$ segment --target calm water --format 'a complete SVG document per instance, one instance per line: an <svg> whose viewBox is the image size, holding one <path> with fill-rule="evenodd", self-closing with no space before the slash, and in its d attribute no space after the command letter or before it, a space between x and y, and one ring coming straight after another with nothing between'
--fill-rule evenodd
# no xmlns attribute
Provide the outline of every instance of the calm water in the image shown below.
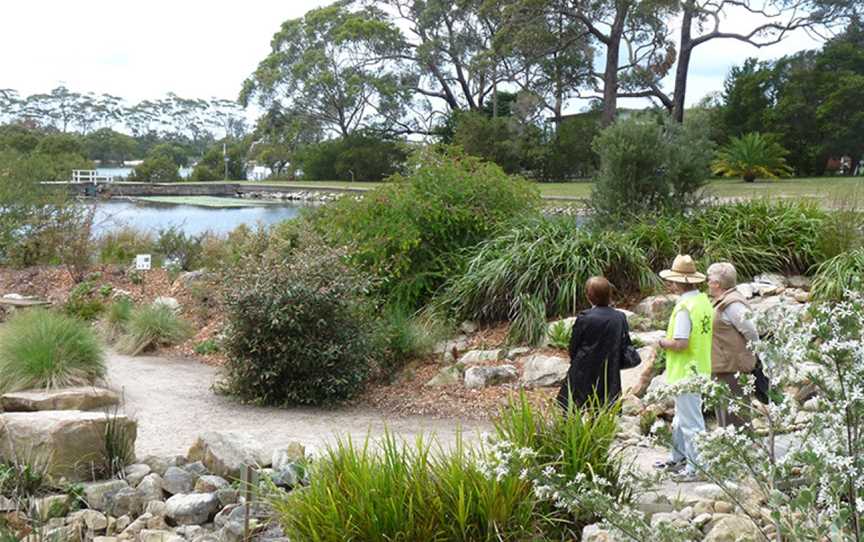
<svg viewBox="0 0 864 542"><path fill-rule="evenodd" d="M124 200L109 200L96 202L95 230L97 234L124 226L156 232L174 225L189 234L196 234L208 231L216 233L227 233L242 224L254 226L258 223L269 225L296 217L302 205L290 203L238 208L211 208L188 205L162 204L147 203Z"/></svg>

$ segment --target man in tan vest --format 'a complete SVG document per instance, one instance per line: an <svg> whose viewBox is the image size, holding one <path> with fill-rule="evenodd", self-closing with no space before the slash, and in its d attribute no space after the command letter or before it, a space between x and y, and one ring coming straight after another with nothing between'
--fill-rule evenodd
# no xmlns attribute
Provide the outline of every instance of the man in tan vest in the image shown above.
<svg viewBox="0 0 864 542"><path fill-rule="evenodd" d="M709 294L712 298L715 311L713 323L712 354L712 377L728 386L734 398L746 402L750 399L744 396L739 377L752 372L756 364L756 358L747 345L758 340L758 333L752 320L749 305L745 298L736 290L737 274L734 266L728 262L714 263L707 269ZM741 426L745 420L724 405L716 409L718 424L722 427L729 425Z"/></svg>

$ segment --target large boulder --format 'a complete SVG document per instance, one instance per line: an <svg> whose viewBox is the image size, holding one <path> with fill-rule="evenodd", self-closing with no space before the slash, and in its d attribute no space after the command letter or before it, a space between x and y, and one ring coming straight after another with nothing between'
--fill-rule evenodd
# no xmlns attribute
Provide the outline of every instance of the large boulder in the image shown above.
<svg viewBox="0 0 864 542"><path fill-rule="evenodd" d="M240 478L242 469L247 466L267 467L271 462L271 454L247 435L241 433L225 432L208 432L200 435L187 453L189 461L201 461L214 474L230 480Z"/></svg>
<svg viewBox="0 0 864 542"><path fill-rule="evenodd" d="M506 351L501 349L495 349L491 350L474 350L466 352L459 357L458 361L463 364L467 365L481 363L498 361L505 357Z"/></svg>
<svg viewBox="0 0 864 542"><path fill-rule="evenodd" d="M460 366L452 365L439 370L437 374L424 384L427 387L441 387L455 385L462 381L462 370Z"/></svg>
<svg viewBox="0 0 864 542"><path fill-rule="evenodd" d="M163 489L167 492L172 495L184 493L191 493L194 487L196 477L183 468L171 466L167 469L163 478Z"/></svg>
<svg viewBox="0 0 864 542"><path fill-rule="evenodd" d="M555 386L559 385L566 379L570 364L569 360L561 357L549 356L535 354L526 359L523 365L523 374L520 380L521 384L526 387L534 387Z"/></svg>
<svg viewBox="0 0 864 542"><path fill-rule="evenodd" d="M652 322L664 322L668 321L674 307L678 301L679 297L673 294L667 294L648 297L643 300L635 307L634 311L636 314L645 318Z"/></svg>
<svg viewBox="0 0 864 542"><path fill-rule="evenodd" d="M472 367L466 370L464 379L465 387L469 389L478 389L514 381L518 378L518 373L515 367L509 364L498 366L484 366Z"/></svg>
<svg viewBox="0 0 864 542"><path fill-rule="evenodd" d="M166 515L174 524L181 525L201 525L206 523L212 519L219 510L220 503L215 493L195 493L193 494L184 494L174 495L166 501Z"/></svg>
<svg viewBox="0 0 864 542"><path fill-rule="evenodd" d="M40 411L23 413L17 412L0 414L0 460L12 460L16 457L29 457L48 462L48 474L56 478L63 477L72 482L91 480L94 465L100 467L105 465L106 426L114 422L117 434L125 435L128 446L134 454L134 445L137 434L137 423L124 415L116 415L110 419L103 413L75 411Z"/></svg>
<svg viewBox="0 0 864 542"><path fill-rule="evenodd" d="M28 412L54 410L92 410L119 405L120 397L118 393L107 389L95 387L75 387L56 390L31 390L8 393L0 397L0 404L5 412Z"/></svg>
<svg viewBox="0 0 864 542"><path fill-rule="evenodd" d="M762 539L758 527L754 524L752 520L744 516L728 516L710 524L710 528L703 542L755 542Z"/></svg>
<svg viewBox="0 0 864 542"><path fill-rule="evenodd" d="M90 509L104 512L107 508L108 497L129 486L124 480L110 480L97 482L87 483L83 485L83 493L84 499Z"/></svg>

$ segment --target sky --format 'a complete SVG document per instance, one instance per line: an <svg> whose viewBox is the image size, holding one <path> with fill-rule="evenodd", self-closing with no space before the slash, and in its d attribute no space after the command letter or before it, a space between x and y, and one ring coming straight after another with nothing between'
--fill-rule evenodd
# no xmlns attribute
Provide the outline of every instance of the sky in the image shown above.
<svg viewBox="0 0 864 542"><path fill-rule="evenodd" d="M327 4L328 0L245 0L241 2L220 2L198 0L3 0L5 5L0 23L0 88L14 88L22 95L45 92L61 84L77 92L107 93L120 96L131 102L161 97L170 92L189 98L236 98L243 81L268 53L270 40L283 20L298 17L310 9ZM722 89L723 80L731 66L742 63L747 56L771 59L803 49L819 47L819 43L799 33L778 45L763 49L728 40L710 42L697 49L693 58L688 86L688 103L694 103L707 93ZM749 26L746 18L738 17L728 22L736 29Z"/></svg>

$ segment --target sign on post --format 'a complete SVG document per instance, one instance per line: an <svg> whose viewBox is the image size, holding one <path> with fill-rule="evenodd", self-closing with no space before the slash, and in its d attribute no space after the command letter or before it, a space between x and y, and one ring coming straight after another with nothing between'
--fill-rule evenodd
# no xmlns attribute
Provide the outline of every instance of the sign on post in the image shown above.
<svg viewBox="0 0 864 542"><path fill-rule="evenodd" d="M138 254L135 261L136 270L142 271L151 270L151 255L147 254Z"/></svg>

